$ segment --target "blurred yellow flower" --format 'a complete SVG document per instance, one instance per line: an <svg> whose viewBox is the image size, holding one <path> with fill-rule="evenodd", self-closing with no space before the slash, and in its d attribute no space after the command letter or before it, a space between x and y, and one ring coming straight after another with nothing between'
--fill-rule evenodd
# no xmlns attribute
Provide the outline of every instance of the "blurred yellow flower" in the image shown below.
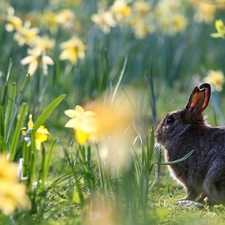
<svg viewBox="0 0 225 225"><path fill-rule="evenodd" d="M178 33L184 30L187 26L187 21L185 17L181 14L176 13L175 15L174 13L174 17L173 15L171 26L172 24L171 31L172 29L174 33Z"/></svg>
<svg viewBox="0 0 225 225"><path fill-rule="evenodd" d="M134 29L134 33L136 38L141 39L145 38L150 32L154 30L153 25L152 27L148 24L150 24L148 20L141 19L137 18L135 18L130 21L131 28L132 27Z"/></svg>
<svg viewBox="0 0 225 225"><path fill-rule="evenodd" d="M35 141L36 147L39 151L41 148L41 143L45 142L47 139L49 134L50 134L48 130L43 125L39 127L35 133ZM29 117L28 128L23 128L22 130L22 134L25 136L27 136L29 132L33 129L34 123L33 125L32 114L30 114ZM30 145L30 138L27 137L26 141L28 142L28 145Z"/></svg>
<svg viewBox="0 0 225 225"><path fill-rule="evenodd" d="M87 141L96 142L100 141L105 136L109 135L123 131L124 132L129 124L131 119L131 115L127 108L123 106L120 107L121 111L113 105L103 105L103 103L100 103L90 111L86 111L80 106L76 106L74 110L65 110L65 114L71 118L66 124L65 127L73 128L75 131L76 140L77 140L79 144L85 144Z"/></svg>
<svg viewBox="0 0 225 225"><path fill-rule="evenodd" d="M46 75L48 71L48 65L53 65L54 63L52 59L48 56L43 53L40 52L40 49L28 49L28 53L29 55L21 60L21 64L24 65L29 65L28 68L28 73L31 75L33 75L37 69L39 64L40 61L43 69L43 73Z"/></svg>
<svg viewBox="0 0 225 225"><path fill-rule="evenodd" d="M181 32L186 29L187 25L187 20L185 16L182 13L180 9L181 9L181 3L180 1L172 0L170 1L166 0L162 0L157 4L155 12L155 18L156 22L161 30L163 32L170 35L174 35L177 33Z"/></svg>
<svg viewBox="0 0 225 225"><path fill-rule="evenodd" d="M222 20L217 20L215 21L215 25L217 32L218 33L215 33L211 34L211 37L216 38L221 38L225 39L225 28L224 24Z"/></svg>
<svg viewBox="0 0 225 225"><path fill-rule="evenodd" d="M0 155L0 208L5 214L9 215L13 213L16 209L18 207L26 211L29 207L29 201L28 197L26 193L26 187L24 184L20 184L19 182L18 173L18 165L14 163L9 162L7 159L6 155Z"/></svg>
<svg viewBox="0 0 225 225"><path fill-rule="evenodd" d="M36 53L37 52L41 54L46 53L47 53L51 50L52 50L55 45L55 41L54 39L50 39L50 38L46 36L42 37L37 35L34 39L30 44L30 45Z"/></svg>
<svg viewBox="0 0 225 225"><path fill-rule="evenodd" d="M65 42L61 43L60 47L62 50L62 52L59 57L60 60L68 60L74 65L76 65L79 58L80 59L84 59L85 55L85 51L84 53L85 47L83 43L80 39L76 37L72 37L71 39Z"/></svg>
<svg viewBox="0 0 225 225"><path fill-rule="evenodd" d="M63 10L56 15L55 18L56 22L63 25L66 28L71 28L74 24L75 17L74 12L68 9L64 9L66 10Z"/></svg>
<svg viewBox="0 0 225 225"><path fill-rule="evenodd" d="M125 0L116 0L112 6L111 7L112 12L114 13L115 17L118 21L120 21L125 17L129 16L131 12L131 7L128 6L128 2Z"/></svg>
<svg viewBox="0 0 225 225"><path fill-rule="evenodd" d="M135 1L134 4L134 12L138 15L136 16L143 17L144 17L149 14L150 11L152 7L150 2L147 2L142 0L140 1Z"/></svg>
<svg viewBox="0 0 225 225"><path fill-rule="evenodd" d="M72 128L74 129L75 133L76 141L77 139L78 143L82 145L86 143L87 142L89 137L97 132L97 127L95 121L95 113L91 111L84 111L84 110L81 106L77 105L75 108L75 110L70 109L65 111L65 114L71 118L66 124L65 127ZM91 123L85 131L81 129L81 123L84 121L90 121Z"/></svg>
<svg viewBox="0 0 225 225"><path fill-rule="evenodd" d="M6 18L7 23L6 23L5 27L8 32L13 32L11 31L16 30L22 27L22 21L19 17L15 16L14 15L15 11L14 8L10 7L8 10L8 14Z"/></svg>
<svg viewBox="0 0 225 225"><path fill-rule="evenodd" d="M111 28L116 26L117 24L116 20L115 20L111 11L101 11L97 14L93 14L91 17L91 20L97 25L98 25L103 32L107 34L110 32Z"/></svg>
<svg viewBox="0 0 225 225"><path fill-rule="evenodd" d="M119 206L119 204L115 204L112 200L103 195L95 195L97 196L91 198L87 201L86 201L84 206L82 209L82 216L83 214L82 220L82 224L87 225L119 225L123 224L122 221L122 210Z"/></svg>
<svg viewBox="0 0 225 225"><path fill-rule="evenodd" d="M209 3L205 2L198 1L195 5L196 10L194 18L196 22L202 22L209 23L213 21L215 16L216 9L216 5L214 4Z"/></svg>
<svg viewBox="0 0 225 225"><path fill-rule="evenodd" d="M37 28L31 28L31 23L28 21L26 21L23 27L18 28L14 36L14 38L18 43L21 46L25 44L28 44L28 46L33 39L34 41L34 39L39 31L39 29Z"/></svg>
<svg viewBox="0 0 225 225"><path fill-rule="evenodd" d="M56 22L56 17L55 13L49 10L45 10L40 16L39 14L39 21L41 26L45 27L51 31L49 32L53 32L53 33L57 31L58 25L57 20Z"/></svg>
<svg viewBox="0 0 225 225"><path fill-rule="evenodd" d="M224 81L224 76L223 72L219 70L215 71L213 70L209 70L208 73L207 77L204 78L204 82L206 82L212 85L212 90L215 90L219 92L222 91L224 82L225 80Z"/></svg>

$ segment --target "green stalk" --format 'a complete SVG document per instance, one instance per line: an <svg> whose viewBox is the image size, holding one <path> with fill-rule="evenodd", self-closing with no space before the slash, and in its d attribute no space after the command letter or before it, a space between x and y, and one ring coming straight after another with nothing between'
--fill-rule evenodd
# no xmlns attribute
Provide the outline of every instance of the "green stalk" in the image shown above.
<svg viewBox="0 0 225 225"><path fill-rule="evenodd" d="M44 168L43 179L42 177L43 182L45 182L49 169L52 157L53 150L56 144L57 140L56 138L51 145L47 155L47 159L45 163Z"/></svg>
<svg viewBox="0 0 225 225"><path fill-rule="evenodd" d="M13 161L15 156L18 144L19 138L21 133L21 129L23 124L24 118L27 111L27 105L24 103L22 106L21 112L14 132L13 135L10 148L10 153L9 160L12 161Z"/></svg>
<svg viewBox="0 0 225 225"><path fill-rule="evenodd" d="M72 161L71 161L67 151L65 150L67 149L64 149L65 155L69 164L71 170L74 178L75 182L76 189L81 203L82 205L84 201L84 199L83 195L80 184L79 183L78 176L77 178L77 173L73 164Z"/></svg>
<svg viewBox="0 0 225 225"><path fill-rule="evenodd" d="M64 94L62 95L61 95L53 101L49 105L37 119L34 125L33 130L36 131L37 131L38 128L42 125L43 125L46 120L58 105L65 97L66 95Z"/></svg>
<svg viewBox="0 0 225 225"><path fill-rule="evenodd" d="M12 110L13 108L13 104L15 104L16 94L16 83L13 83L13 84L10 91L9 98L8 103L7 101L7 106L5 114L6 115L5 118L5 130L4 132L6 136L6 140L8 143L8 140L10 136L11 130L13 126L14 122L13 115L14 111Z"/></svg>

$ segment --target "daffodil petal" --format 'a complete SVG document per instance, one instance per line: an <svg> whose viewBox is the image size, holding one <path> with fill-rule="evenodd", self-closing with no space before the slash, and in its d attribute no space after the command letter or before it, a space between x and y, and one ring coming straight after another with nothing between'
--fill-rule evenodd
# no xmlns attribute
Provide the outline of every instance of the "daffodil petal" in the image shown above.
<svg viewBox="0 0 225 225"><path fill-rule="evenodd" d="M77 127L77 123L78 125L79 119L78 118L74 118L70 120L65 124L65 127L72 128L76 129Z"/></svg>
<svg viewBox="0 0 225 225"><path fill-rule="evenodd" d="M64 112L68 117L73 118L81 116L80 115L80 113L74 110L67 110Z"/></svg>

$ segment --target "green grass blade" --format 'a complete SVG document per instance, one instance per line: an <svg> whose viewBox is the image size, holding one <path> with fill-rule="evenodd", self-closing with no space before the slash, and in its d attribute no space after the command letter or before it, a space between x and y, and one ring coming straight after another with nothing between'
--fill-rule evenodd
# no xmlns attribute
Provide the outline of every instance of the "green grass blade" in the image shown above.
<svg viewBox="0 0 225 225"><path fill-rule="evenodd" d="M44 169L44 174L43 179L44 179L43 183L44 182L47 176L49 169L52 157L53 150L56 144L57 140L56 138L51 145L49 150L48 153L47 158Z"/></svg>
<svg viewBox="0 0 225 225"><path fill-rule="evenodd" d="M22 106L21 112L14 132L13 135L10 148L10 153L9 160L12 161L13 161L15 156L18 144L19 138L21 134L21 130L23 123L25 115L27 111L27 104L24 103Z"/></svg>
<svg viewBox="0 0 225 225"><path fill-rule="evenodd" d="M44 111L37 119L34 125L33 130L35 131L42 125L43 125L46 120L58 105L65 97L66 95L64 94L62 95L61 95L52 102Z"/></svg>
<svg viewBox="0 0 225 225"><path fill-rule="evenodd" d="M13 83L13 84L10 91L9 98L8 102L7 103L6 113L5 120L5 128L6 140L7 142L10 136L11 132L14 122L13 114L14 115L15 115L15 111L13 111L13 104L15 104L16 94L16 83Z"/></svg>
<svg viewBox="0 0 225 225"><path fill-rule="evenodd" d="M192 151L191 151L183 157L177 160L172 161L168 162L156 162L153 164L167 165L172 165L183 161L190 157L194 151L193 149Z"/></svg>
<svg viewBox="0 0 225 225"><path fill-rule="evenodd" d="M5 105L7 93L8 91L8 83L9 79L12 66L12 60L10 60L8 70L6 79L5 86L2 99L2 105Z"/></svg>

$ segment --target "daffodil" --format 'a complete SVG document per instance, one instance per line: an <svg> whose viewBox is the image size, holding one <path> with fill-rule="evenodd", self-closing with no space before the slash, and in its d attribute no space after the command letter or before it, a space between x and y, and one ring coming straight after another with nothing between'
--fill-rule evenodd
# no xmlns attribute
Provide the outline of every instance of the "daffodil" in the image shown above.
<svg viewBox="0 0 225 225"><path fill-rule="evenodd" d="M34 50L34 51L39 53L40 54L47 53L54 48L55 44L55 40L54 39L50 39L48 36L44 36L42 37L37 35L34 40L30 43L30 45Z"/></svg>
<svg viewBox="0 0 225 225"><path fill-rule="evenodd" d="M39 151L41 148L41 143L45 142L47 139L49 134L50 134L48 130L43 125L39 127L35 133L35 141L36 147ZM29 132L33 129L34 124L32 119L32 115L30 113L29 117L28 128L23 128L22 130L22 134L28 138L24 139L28 142L28 145L30 145L30 138L28 136Z"/></svg>
<svg viewBox="0 0 225 225"><path fill-rule="evenodd" d="M211 90L215 90L219 92L222 91L224 82L225 82L224 75L222 71L218 70L219 71L209 70L208 73L207 77L204 78L204 82L206 82L211 84L213 89Z"/></svg>
<svg viewBox="0 0 225 225"><path fill-rule="evenodd" d="M9 162L7 159L6 155L2 154L4 155L0 155L0 208L5 214L9 215L13 213L16 209L18 207L26 211L29 207L29 199L26 193L26 187L24 184L20 184L19 182L18 173L18 165L14 163Z"/></svg>
<svg viewBox="0 0 225 225"><path fill-rule="evenodd" d="M66 28L71 28L73 26L75 18L74 12L68 9L64 9L66 10L63 10L56 15L55 18L56 22L63 25Z"/></svg>
<svg viewBox="0 0 225 225"><path fill-rule="evenodd" d="M215 27L217 31L217 33L215 33L211 34L211 37L216 38L221 38L225 39L225 28L224 24L222 20L216 20L215 25Z"/></svg>
<svg viewBox="0 0 225 225"><path fill-rule="evenodd" d="M116 26L117 24L116 20L115 20L111 11L100 11L99 13L95 14L94 13L91 17L91 20L98 26L99 26L102 31L107 34L110 32L111 28Z"/></svg>
<svg viewBox="0 0 225 225"><path fill-rule="evenodd" d="M50 32L54 33L56 32L58 28L58 24L56 20L56 16L55 13L49 10L45 10L39 17L40 20L39 21L41 26L42 26L48 29L49 31L50 29Z"/></svg>
<svg viewBox="0 0 225 225"><path fill-rule="evenodd" d="M24 46L22 45L27 44L29 45L31 41L35 40L34 39L37 35L39 31L39 29L37 28L31 28L31 23L28 21L26 21L24 25L24 26L21 27L17 29L15 35L14 34L14 39L17 41L20 46Z"/></svg>
<svg viewBox="0 0 225 225"><path fill-rule="evenodd" d="M131 14L131 8L132 7L128 6L128 2L125 0L116 0L112 6L111 9L114 14L116 19L119 21L120 21Z"/></svg>
<svg viewBox="0 0 225 225"><path fill-rule="evenodd" d="M137 16L142 17L144 17L148 15L151 10L152 7L150 3L149 2L141 1L143 0L134 2L134 12L135 12Z"/></svg>
<svg viewBox="0 0 225 225"><path fill-rule="evenodd" d="M29 55L21 60L21 64L24 65L29 65L28 68L28 73L31 75L33 75L37 69L39 64L40 61L43 69L43 73L46 75L47 73L48 65L53 65L54 63L52 59L48 56L43 54L41 54L40 49L28 49L28 53Z"/></svg>
<svg viewBox="0 0 225 225"><path fill-rule="evenodd" d="M122 130L124 131L127 127L131 119L131 115L126 106L120 105L121 111L114 107L110 105L106 106L102 104L100 104L91 111L86 111L80 106L76 106L74 110L65 110L65 114L71 118L66 124L65 127L73 128L75 132L75 137L79 144L84 144L88 141L93 142L97 142L103 139L105 136L120 132Z"/></svg>
<svg viewBox="0 0 225 225"><path fill-rule="evenodd" d="M206 2L204 2L198 1L196 5L195 4L196 12L194 16L194 19L195 21L201 23L199 22L211 23L214 19L216 11L216 5L214 4L210 4Z"/></svg>
<svg viewBox="0 0 225 225"><path fill-rule="evenodd" d="M184 15L180 12L181 6L181 5L180 1L173 0L167 1L169 0L160 0L156 7L155 14L155 18L156 22L161 30L163 32L170 35L174 35L186 29L187 25L187 20Z"/></svg>
<svg viewBox="0 0 225 225"><path fill-rule="evenodd" d="M74 65L76 65L79 58L80 59L84 59L85 55L85 51L84 53L85 47L83 43L80 39L76 37L72 37L71 39L65 42L61 43L60 47L62 50L62 52L59 57L60 60L68 60Z"/></svg>
<svg viewBox="0 0 225 225"><path fill-rule="evenodd" d="M70 109L65 111L65 114L71 118L66 124L65 127L72 128L74 129L75 133L76 141L77 139L78 143L82 145L86 143L91 135L97 132L97 127L95 122L93 124L93 122L95 117L95 113L91 111L84 111L84 110L81 106L77 105L75 108L75 110ZM90 125L84 128L88 128L86 129L82 129L81 124L85 121L90 121L92 122L88 124Z"/></svg>
<svg viewBox="0 0 225 225"><path fill-rule="evenodd" d="M131 26L134 30L135 36L136 38L141 39L145 38L148 34L149 32L153 30L153 27L149 26L149 25L148 21L144 20L145 19L134 18L134 19L130 21Z"/></svg>
<svg viewBox="0 0 225 225"><path fill-rule="evenodd" d="M22 27L22 20L18 17L14 15L15 11L14 8L10 7L8 10L8 14L6 18L6 22L7 22L5 26L5 27L8 32L13 32L11 31L16 30Z"/></svg>

